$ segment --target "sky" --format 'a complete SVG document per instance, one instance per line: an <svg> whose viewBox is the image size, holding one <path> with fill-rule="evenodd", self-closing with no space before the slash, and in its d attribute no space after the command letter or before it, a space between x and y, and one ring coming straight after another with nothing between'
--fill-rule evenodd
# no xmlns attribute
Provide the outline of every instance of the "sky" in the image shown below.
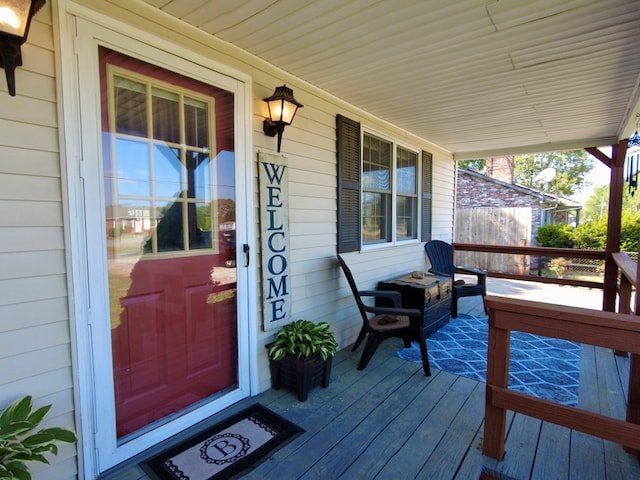
<svg viewBox="0 0 640 480"><path fill-rule="evenodd" d="M586 176L586 180L591 183L590 185L573 195L571 199L579 202L584 206L585 202L591 195L596 187L603 185L609 184L610 180L610 169L599 160L592 157L595 165L591 172Z"/></svg>
<svg viewBox="0 0 640 480"><path fill-rule="evenodd" d="M589 156L593 161L594 167L585 178L590 184L589 186L584 188L569 198L575 201L580 202L583 207L585 202L592 194L595 188L599 186L610 184L610 169L599 160L590 155ZM611 147L604 147L599 149L608 156L611 156Z"/></svg>

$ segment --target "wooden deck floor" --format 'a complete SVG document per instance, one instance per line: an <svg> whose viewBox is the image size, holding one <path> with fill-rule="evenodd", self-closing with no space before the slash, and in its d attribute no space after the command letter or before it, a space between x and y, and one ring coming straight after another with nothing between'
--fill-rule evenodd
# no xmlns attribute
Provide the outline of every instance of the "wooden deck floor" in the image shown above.
<svg viewBox="0 0 640 480"><path fill-rule="evenodd" d="M293 392L271 390L241 402L217 416L219 420L255 402L259 402L305 429L303 433L242 478L267 480L312 479L452 479L475 480L484 471L498 479L566 479L595 480L640 479L640 468L637 457L627 453L618 445L519 414L510 414L509 418L505 458L501 463L481 454L484 410L484 383L433 369L432 377L425 377L420 365L399 359L395 354L403 343L398 339L389 339L382 345L364 371L355 370L360 353L345 349L335 357L330 387L311 390L307 402L299 402ZM583 346L579 407L624 419L628 360L603 349ZM138 467L132 466L105 477L111 480L135 480L148 478ZM480 313L482 306L470 300L461 304L465 312Z"/></svg>

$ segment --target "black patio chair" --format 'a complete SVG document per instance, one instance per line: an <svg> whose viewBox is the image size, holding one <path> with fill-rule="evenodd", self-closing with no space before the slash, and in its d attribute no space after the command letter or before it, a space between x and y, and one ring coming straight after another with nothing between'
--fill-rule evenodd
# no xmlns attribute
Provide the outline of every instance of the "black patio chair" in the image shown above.
<svg viewBox="0 0 640 480"><path fill-rule="evenodd" d="M403 339L405 347L410 347L410 341L414 338L419 344L423 367L426 377L431 375L429 364L425 333L422 327L422 313L417 309L402 309L400 292L391 291L380 291L376 290L364 291L359 291L352 274L342 257L338 255L338 260L351 289L362 318L362 327L351 351L356 351L366 337L367 341L356 369L363 370L369 362L379 345L388 338L399 337ZM361 297L369 297L386 299L394 307L380 306L371 306L364 303Z"/></svg>
<svg viewBox="0 0 640 480"><path fill-rule="evenodd" d="M453 249L451 244L438 240L433 240L426 243L424 247L431 264L430 272L438 275L451 277L452 281L452 291L451 314L453 318L457 317L458 311L457 304L459 298L471 296L482 295L483 305L486 294L486 281L487 273L480 269L455 266L453 256ZM455 278L456 273L471 275L476 276L476 283L471 284ZM488 309L484 306L485 314Z"/></svg>

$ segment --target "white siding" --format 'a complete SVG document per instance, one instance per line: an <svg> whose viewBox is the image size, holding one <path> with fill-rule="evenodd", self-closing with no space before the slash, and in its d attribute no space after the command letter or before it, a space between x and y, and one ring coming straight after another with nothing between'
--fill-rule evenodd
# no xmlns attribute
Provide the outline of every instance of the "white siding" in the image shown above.
<svg viewBox="0 0 640 480"><path fill-rule="evenodd" d="M24 65L16 70L16 97L9 97L4 77L0 83L2 106L0 113L0 237L2 241L0 255L0 409L20 396L33 395L35 407L51 404L52 408L42 425L74 428L73 389L64 243L60 157L59 153L51 6L49 1L32 22L28 43L22 47ZM76 446L63 445L58 456L48 456L52 466L30 464L35 479L71 479L77 476Z"/></svg>

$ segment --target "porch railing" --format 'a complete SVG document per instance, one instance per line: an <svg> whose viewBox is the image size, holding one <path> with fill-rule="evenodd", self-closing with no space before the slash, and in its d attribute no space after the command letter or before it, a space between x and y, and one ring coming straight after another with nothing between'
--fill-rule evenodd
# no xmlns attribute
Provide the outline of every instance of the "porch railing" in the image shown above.
<svg viewBox="0 0 640 480"><path fill-rule="evenodd" d="M636 451L640 451L640 381L638 377L640 346L640 320L636 315L610 312L604 312L574 307L567 307L523 300L487 296L485 302L489 309L488 353L487 362L485 419L483 453L502 461L504 454L506 411L510 410L599 437L625 446ZM510 350L510 331L519 331L609 348L632 353L630 368L629 393L627 412L627 422L578 408L565 406L508 389L508 373Z"/></svg>
<svg viewBox="0 0 640 480"><path fill-rule="evenodd" d="M462 243L453 243L454 251L478 252L536 257L540 259L546 259L562 257L573 260L570 266L575 268L578 264L587 265L591 262L595 262L599 266L604 264L606 252L602 250L574 249L565 248L512 246ZM488 270L489 276L493 277L547 283L603 289L603 280L584 280L579 280L568 278L559 278L528 274L530 275Z"/></svg>

